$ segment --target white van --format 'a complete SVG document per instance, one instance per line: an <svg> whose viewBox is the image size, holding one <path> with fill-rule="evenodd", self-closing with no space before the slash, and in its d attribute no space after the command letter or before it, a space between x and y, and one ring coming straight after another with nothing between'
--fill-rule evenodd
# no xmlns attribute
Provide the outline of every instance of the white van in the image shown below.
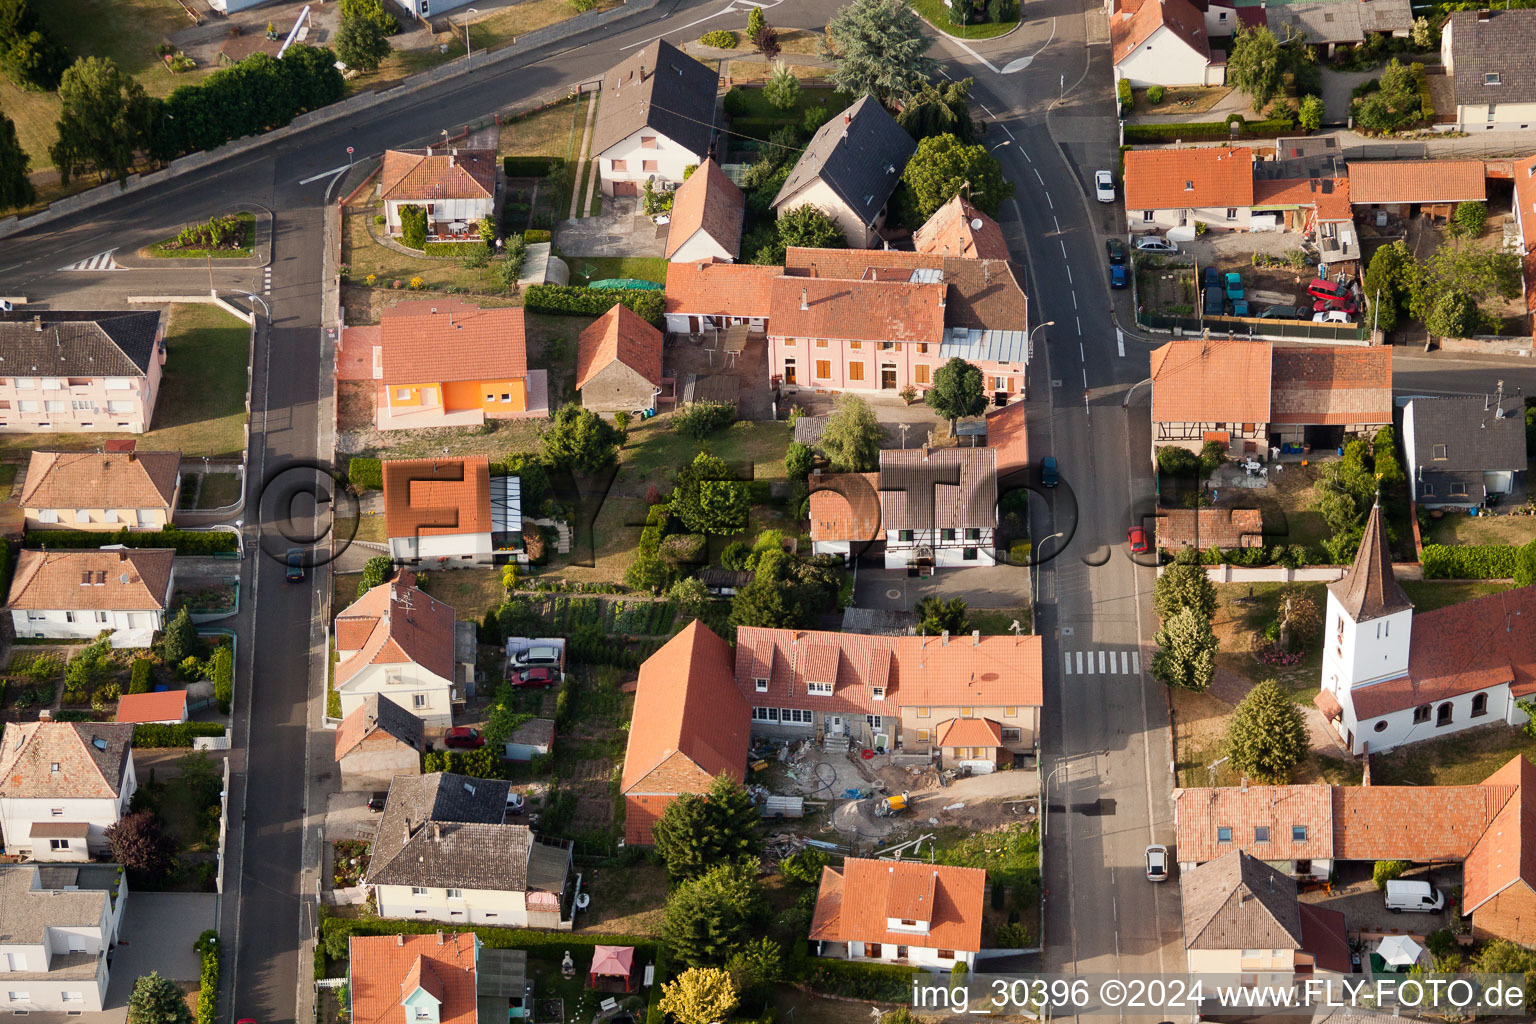
<svg viewBox="0 0 1536 1024"><path fill-rule="evenodd" d="M1445 896L1427 882L1421 881L1391 880L1386 883L1385 907L1392 912L1440 912L1445 904Z"/></svg>

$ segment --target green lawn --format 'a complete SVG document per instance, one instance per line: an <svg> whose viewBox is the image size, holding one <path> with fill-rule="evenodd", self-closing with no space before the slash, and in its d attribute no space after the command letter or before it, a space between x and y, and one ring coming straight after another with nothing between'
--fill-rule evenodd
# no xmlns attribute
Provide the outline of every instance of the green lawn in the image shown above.
<svg viewBox="0 0 1536 1024"><path fill-rule="evenodd" d="M501 568L469 568L429 573L426 589L433 597L454 608L459 619L480 621L486 610L500 606L506 594L501 582Z"/></svg>
<svg viewBox="0 0 1536 1024"><path fill-rule="evenodd" d="M236 259L252 257L255 237L255 216L247 212L240 212L234 215L241 227L240 244L232 247L217 249L195 248L180 248L174 235L153 244L146 249L146 255L156 258Z"/></svg>
<svg viewBox="0 0 1536 1024"><path fill-rule="evenodd" d="M1526 736L1523 731L1498 723L1465 731L1443 739L1419 742L1382 754L1371 754L1372 783L1379 785L1473 785L1481 782L1514 756L1521 755L1536 761L1536 742Z"/></svg>
<svg viewBox="0 0 1536 1024"><path fill-rule="evenodd" d="M456 48L451 45L445 54L434 45L426 49L395 50L383 61L377 71L358 75L346 82L346 97L364 92L381 91L392 88L408 77L439 66L463 55L462 46Z"/></svg>
<svg viewBox="0 0 1536 1024"><path fill-rule="evenodd" d="M1428 611L1510 589L1513 585L1484 581L1403 580L1400 584L1405 593L1413 603L1416 611Z"/></svg>
<svg viewBox="0 0 1536 1024"><path fill-rule="evenodd" d="M434 259L412 256L378 244L370 234L369 221L382 212L377 205L346 206L343 211L343 261L348 265L350 282L355 286L388 289L395 280L401 283L401 292L408 292L411 280L421 278L423 291L438 292L451 286L473 296L497 296L505 298L505 294L493 278L494 267L490 264L476 269L465 268L458 258ZM377 278L371 285L367 280L370 274ZM402 300L411 297L402 293Z"/></svg>
<svg viewBox="0 0 1536 1024"><path fill-rule="evenodd" d="M502 119L499 140L499 154L503 156L553 156L574 159L572 137L576 136L575 145L579 145L579 133L584 124L586 108L592 99L584 94L579 101L569 98L544 108L510 119Z"/></svg>
<svg viewBox="0 0 1536 1024"><path fill-rule="evenodd" d="M1423 543L1476 545L1481 544L1504 545L1522 545L1536 537L1536 516L1470 516L1463 511L1447 510L1440 519L1431 519L1422 536Z"/></svg>
<svg viewBox="0 0 1536 1024"><path fill-rule="evenodd" d="M1014 28L1018 23L1017 19L1001 23L988 22L963 26L955 24L951 19L949 13L942 0L910 0L911 7L933 27L943 32L968 39L989 39L1004 34Z"/></svg>
<svg viewBox="0 0 1536 1024"><path fill-rule="evenodd" d="M835 112L851 104L852 100L848 95L823 86L802 85L794 106L786 110L775 107L767 99L761 87L743 87L738 95L743 102L742 112L732 117L733 123L746 119L749 123L759 120L799 125L803 122L804 111L817 106L826 106Z"/></svg>
<svg viewBox="0 0 1536 1024"><path fill-rule="evenodd" d="M21 468L19 463L12 462L0 463L0 501L9 496Z"/></svg>
<svg viewBox="0 0 1536 1024"><path fill-rule="evenodd" d="M666 258L654 257L572 257L570 261L572 265L571 285L584 286L594 280L626 278L665 283L668 264Z"/></svg>
<svg viewBox="0 0 1536 1024"><path fill-rule="evenodd" d="M242 321L212 304L172 304L166 334L167 358L150 429L139 436L120 432L11 434L0 436L0 454L21 454L37 448L96 448L106 439L136 437L141 450L178 450L185 456L230 456L243 452L250 328Z"/></svg>
<svg viewBox="0 0 1536 1024"><path fill-rule="evenodd" d="M1013 609L969 609L967 613L972 629L978 629L985 635L1006 635L1012 632L1010 628L1012 622L1017 621L1020 625L1023 635L1028 635L1031 628L1031 610L1027 607Z"/></svg>
<svg viewBox="0 0 1536 1024"><path fill-rule="evenodd" d="M240 478L236 473L211 473L202 475L196 507L200 509L214 509L226 507L238 501L241 497Z"/></svg>
<svg viewBox="0 0 1536 1024"><path fill-rule="evenodd" d="M568 0L525 0L525 2L504 9L469 23L469 35L473 50L477 52L510 45L520 36L538 29L575 17L578 13ZM455 35L462 41L462 30L458 26L463 19L455 19ZM598 4L595 10L602 10L616 5L610 2Z"/></svg>

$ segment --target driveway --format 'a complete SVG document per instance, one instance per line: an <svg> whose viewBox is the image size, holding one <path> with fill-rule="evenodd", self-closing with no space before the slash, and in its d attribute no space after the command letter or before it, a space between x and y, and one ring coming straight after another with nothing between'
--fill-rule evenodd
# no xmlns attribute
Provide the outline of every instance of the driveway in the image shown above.
<svg viewBox="0 0 1536 1024"><path fill-rule="evenodd" d="M1303 893L1300 899L1343 912L1349 932L1407 933L1420 939L1432 932L1452 926L1452 919L1449 908L1451 891L1463 883L1460 867L1424 868L1413 870L1404 875L1405 879L1427 881L1447 895L1447 908L1438 913L1392 913L1385 908L1385 894L1377 890L1370 876L1372 865L1368 863L1345 863L1338 866L1340 882L1331 893ZM1376 941L1367 941L1368 949L1374 950Z"/></svg>
<svg viewBox="0 0 1536 1024"><path fill-rule="evenodd" d="M641 212L641 199L604 197L602 212L599 216L562 220L556 228L556 242L572 273L587 276L581 257L663 257L668 227L656 225Z"/></svg>
<svg viewBox="0 0 1536 1024"><path fill-rule="evenodd" d="M1352 92L1355 87L1366 81L1379 77L1380 71L1341 72L1323 68L1322 73L1322 95L1325 105L1325 122L1343 124L1349 119L1352 106Z"/></svg>
<svg viewBox="0 0 1536 1024"><path fill-rule="evenodd" d="M941 568L928 578L909 577L904 569L867 568L862 562L858 568L853 604L860 607L911 612L921 598L932 595L963 598L969 607L994 609L1027 607L1030 603L1030 569L1026 567L982 566L975 568Z"/></svg>
<svg viewBox="0 0 1536 1024"><path fill-rule="evenodd" d="M325 819L325 834L327 842L346 840L373 841L381 814L368 809L366 805L370 794L366 792L336 792L328 795Z"/></svg>

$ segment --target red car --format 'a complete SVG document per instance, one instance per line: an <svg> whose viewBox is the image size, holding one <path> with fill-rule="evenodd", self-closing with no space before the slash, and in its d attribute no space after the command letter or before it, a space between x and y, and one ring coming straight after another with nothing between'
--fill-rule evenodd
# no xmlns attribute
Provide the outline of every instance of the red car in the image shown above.
<svg viewBox="0 0 1536 1024"><path fill-rule="evenodd" d="M1149 551L1149 540L1147 532L1142 526L1134 525L1128 529L1128 540L1131 552L1135 554L1141 554Z"/></svg>
<svg viewBox="0 0 1536 1024"><path fill-rule="evenodd" d="M443 742L446 747L460 749L477 749L485 744L485 738L477 729L470 727L453 727L446 732Z"/></svg>
<svg viewBox="0 0 1536 1024"><path fill-rule="evenodd" d="M1334 300L1325 300L1319 299L1313 302L1313 313L1336 310L1353 316L1358 310L1358 301L1352 296L1346 299Z"/></svg>
<svg viewBox="0 0 1536 1024"><path fill-rule="evenodd" d="M1330 300L1341 300L1350 298L1351 294L1350 286L1342 281L1330 281L1322 279L1311 281L1307 288L1308 293L1315 299Z"/></svg>
<svg viewBox="0 0 1536 1024"><path fill-rule="evenodd" d="M558 685L560 681L559 671L553 667L539 666L520 670L516 676L513 686L540 687L548 687Z"/></svg>

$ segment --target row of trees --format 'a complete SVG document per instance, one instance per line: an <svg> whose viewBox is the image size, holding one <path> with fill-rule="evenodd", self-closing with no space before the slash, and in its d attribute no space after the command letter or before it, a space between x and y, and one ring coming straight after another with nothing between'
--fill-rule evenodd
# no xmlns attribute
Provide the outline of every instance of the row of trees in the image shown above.
<svg viewBox="0 0 1536 1024"><path fill-rule="evenodd" d="M1420 321L1431 334L1442 337L1465 337L1480 333L1496 333L1502 326L1500 318L1485 308L1496 299L1515 299L1521 294L1520 259L1515 253L1480 245L1470 238L1451 238L1420 260L1401 239L1375 250L1363 279L1368 321L1383 331L1393 330L1402 315ZM1486 205L1460 204L1452 221L1455 235L1470 236L1480 233L1486 217Z"/></svg>

